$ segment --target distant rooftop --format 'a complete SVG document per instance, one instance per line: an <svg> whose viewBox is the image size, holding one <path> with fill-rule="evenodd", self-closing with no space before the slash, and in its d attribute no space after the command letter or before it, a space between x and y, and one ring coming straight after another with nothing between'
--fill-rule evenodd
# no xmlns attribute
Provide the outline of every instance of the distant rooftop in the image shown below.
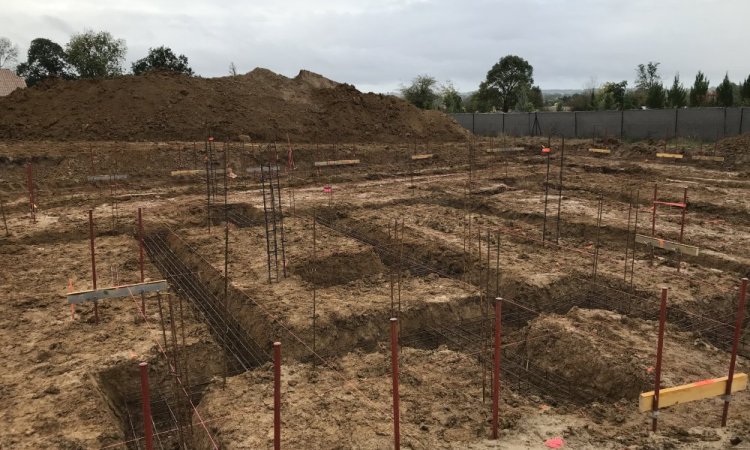
<svg viewBox="0 0 750 450"><path fill-rule="evenodd" d="M7 96L13 91L18 88L24 89L26 86L25 80L17 75L9 69L0 69L0 97Z"/></svg>

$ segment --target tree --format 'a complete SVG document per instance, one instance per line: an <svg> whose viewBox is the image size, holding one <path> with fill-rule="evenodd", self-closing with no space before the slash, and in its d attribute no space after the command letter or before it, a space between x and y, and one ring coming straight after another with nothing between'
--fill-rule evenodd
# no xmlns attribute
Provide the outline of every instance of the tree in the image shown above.
<svg viewBox="0 0 750 450"><path fill-rule="evenodd" d="M687 105L687 89L679 82L679 73L674 76L673 84L667 94L669 106L673 108L681 108Z"/></svg>
<svg viewBox="0 0 750 450"><path fill-rule="evenodd" d="M73 35L66 46L66 53L68 62L78 73L81 78L101 78L121 75L123 71L122 65L127 49L125 41L121 39L116 39L107 31L96 32L88 30L82 33Z"/></svg>
<svg viewBox="0 0 750 450"><path fill-rule="evenodd" d="M441 89L440 95L442 106L445 112L450 113L457 113L463 111L462 98L451 82L447 82Z"/></svg>
<svg viewBox="0 0 750 450"><path fill-rule="evenodd" d="M716 88L717 99L718 105L725 107L729 107L733 106L733 86L728 77L728 72L724 78L721 84Z"/></svg>
<svg viewBox="0 0 750 450"><path fill-rule="evenodd" d="M695 78L694 84L689 94L690 106L704 106L706 102L706 98L708 91L709 81L701 71L698 71Z"/></svg>
<svg viewBox="0 0 750 450"><path fill-rule="evenodd" d="M658 67L660 63L651 61L646 64L638 64L636 71L636 95L640 97L645 105L649 108L662 108L666 101L666 91L661 82L661 78L658 72Z"/></svg>
<svg viewBox="0 0 750 450"><path fill-rule="evenodd" d="M0 37L0 68L10 67L17 62L18 52L18 47L11 42L8 38L4 37Z"/></svg>
<svg viewBox="0 0 750 450"><path fill-rule="evenodd" d="M607 82L601 85L597 92L598 98L595 103L598 109L608 110L615 109L623 109L625 104L625 96L628 82L624 80L618 83L612 82Z"/></svg>
<svg viewBox="0 0 750 450"><path fill-rule="evenodd" d="M527 94L528 101L532 105L535 110L541 109L544 105L544 97L541 90L540 86L532 86L529 90Z"/></svg>
<svg viewBox="0 0 750 450"><path fill-rule="evenodd" d="M524 89L528 89L533 83L533 67L524 59L518 56L512 55L507 55L500 59L488 72L485 81L480 84L480 91L486 91L485 96L490 99L495 107L501 107L503 112L507 112L511 107L517 103L519 96Z"/></svg>
<svg viewBox="0 0 750 450"><path fill-rule="evenodd" d="M416 106L421 109L432 109L439 97L435 89L437 82L435 78L427 75L420 75L412 80L412 84L410 86L401 88L401 92L405 99Z"/></svg>
<svg viewBox="0 0 750 450"><path fill-rule="evenodd" d="M237 76L238 74L236 66L234 62L230 62L229 69L229 75L232 76Z"/></svg>
<svg viewBox="0 0 750 450"><path fill-rule="evenodd" d="M193 75L193 71L188 65L188 58L184 55L175 55L171 49L165 46L161 46L156 48L150 48L147 56L132 63L132 70L134 75L141 75L150 71L168 71L185 74L191 76Z"/></svg>
<svg viewBox="0 0 750 450"><path fill-rule="evenodd" d="M741 84L740 89L740 96L741 100L744 105L750 105L750 75L748 75L747 79Z"/></svg>
<svg viewBox="0 0 750 450"><path fill-rule="evenodd" d="M27 61L18 65L16 70L18 75L24 77L28 86L32 86L50 77L57 78L73 78L69 71L65 53L62 47L58 44L48 39L42 38L38 38L31 41L27 54Z"/></svg>

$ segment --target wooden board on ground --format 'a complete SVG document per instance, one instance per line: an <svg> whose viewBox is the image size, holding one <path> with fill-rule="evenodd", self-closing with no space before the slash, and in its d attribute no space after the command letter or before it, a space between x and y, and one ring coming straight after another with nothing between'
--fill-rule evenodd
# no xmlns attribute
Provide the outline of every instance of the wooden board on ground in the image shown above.
<svg viewBox="0 0 750 450"><path fill-rule="evenodd" d="M691 246L672 241L666 240L644 235L636 234L635 238L635 242L643 244L650 245L667 250L678 251L683 254L694 256L699 256L699 247Z"/></svg>
<svg viewBox="0 0 750 450"><path fill-rule="evenodd" d="M89 181L106 181L123 180L128 178L128 175L124 174L115 174L111 175L96 175L88 176L87 179Z"/></svg>
<svg viewBox="0 0 750 450"><path fill-rule="evenodd" d="M666 158L681 159L685 156L683 154L675 153L656 153L656 157L659 158Z"/></svg>
<svg viewBox="0 0 750 450"><path fill-rule="evenodd" d="M118 298L141 294L140 293L166 291L169 287L165 280L156 281L111 287L93 290L73 292L67 295L68 303L73 304L77 304L93 300L98 300L108 298Z"/></svg>
<svg viewBox="0 0 750 450"><path fill-rule="evenodd" d="M504 148L491 148L486 150L486 153L493 153L512 152L523 151L526 149L523 147L506 147Z"/></svg>
<svg viewBox="0 0 750 450"><path fill-rule="evenodd" d="M707 161L711 161L722 162L726 159L724 157L720 156L697 155L694 155L690 158L694 160Z"/></svg>
<svg viewBox="0 0 750 450"><path fill-rule="evenodd" d="M170 174L172 176L189 176L204 175L207 169L195 169L193 170L179 170L171 171ZM224 171L223 169L214 169L213 172L217 174L222 174L223 176Z"/></svg>
<svg viewBox="0 0 750 450"><path fill-rule="evenodd" d="M725 394L728 377L710 379L675 387L660 389L659 396L659 409L687 402L720 396ZM639 411L642 412L652 411L653 405L654 391L641 393L639 400ZM744 373L736 373L733 378L731 393L746 389L748 382L748 375Z"/></svg>
<svg viewBox="0 0 750 450"><path fill-rule="evenodd" d="M356 165L360 163L360 160L338 160L322 161L318 161L314 162L314 166L316 167L337 166Z"/></svg>
<svg viewBox="0 0 750 450"><path fill-rule="evenodd" d="M611 152L611 150L610 149L598 148L589 148L589 152L603 154L610 154Z"/></svg>
<svg viewBox="0 0 750 450"><path fill-rule="evenodd" d="M411 158L413 160L422 160L434 158L432 157L435 155L431 154L414 154L416 155L412 155Z"/></svg>

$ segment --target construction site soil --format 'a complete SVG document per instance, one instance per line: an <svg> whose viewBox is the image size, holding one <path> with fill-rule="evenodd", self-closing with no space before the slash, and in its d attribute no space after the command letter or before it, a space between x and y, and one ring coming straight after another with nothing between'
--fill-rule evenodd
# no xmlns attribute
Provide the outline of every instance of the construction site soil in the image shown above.
<svg viewBox="0 0 750 450"><path fill-rule="evenodd" d="M436 111L422 111L396 96L360 92L351 85L337 83L304 69L291 79L262 68L258 68L244 75L215 78L204 78L165 73L154 73L143 76L126 76L102 80L49 81L28 89L17 90L0 100L0 139L104 140L138 141L149 140L201 140L209 133L221 140L251 140L255 142L288 141L303 142L399 142L415 138L439 141L465 140L467 132L450 118Z"/></svg>
<svg viewBox="0 0 750 450"><path fill-rule="evenodd" d="M740 278L750 275L746 244L750 235L750 175L744 165L746 136L724 140L709 150L724 161L663 160L655 157L667 143L566 141L563 165L561 141L553 138L549 169L540 148L548 138L494 138L455 143L408 139L395 143L335 142L304 144L215 143L210 156L204 142L14 141L0 143L0 196L6 229L0 229L0 349L6 368L0 375L0 449L144 448L137 362L149 361L156 448L273 448L273 391L272 342L282 343L281 402L282 447L390 449L392 442L390 317L399 317L402 446L406 448L543 449L561 442L574 449L703 449L742 448L750 443L750 394L745 390L733 395L727 427L720 427L722 401L718 397L661 409L657 433L650 432L651 415L638 411L639 394L654 387L660 288L669 287L661 386L669 387L727 375ZM93 210L98 287L140 282L139 240L135 220L138 207L143 210L145 281L167 279L172 293L146 296L143 315L140 295L98 302L98 325L91 302L70 309L65 293L92 288L88 211ZM490 440L494 297L503 297L499 441ZM669 240L680 239L681 210L661 205L652 223L654 183L659 200L678 204L689 189L682 244L700 248L698 255L680 254L633 242L634 233ZM260 184L260 164L270 161L278 212L268 217L268 183ZM740 341L737 373L750 371L750 336L747 315ZM710 152L695 143L668 143L687 155ZM31 221L26 166L32 164L35 221ZM360 160L351 166L315 166L315 161ZM224 197L223 157L232 170ZM607 156L587 151L606 146L613 151ZM296 167L286 170L290 146Z"/></svg>

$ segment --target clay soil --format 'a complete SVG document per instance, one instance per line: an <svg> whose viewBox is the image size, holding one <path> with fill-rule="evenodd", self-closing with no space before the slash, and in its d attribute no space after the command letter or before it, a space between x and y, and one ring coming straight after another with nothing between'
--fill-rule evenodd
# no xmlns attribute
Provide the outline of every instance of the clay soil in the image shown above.
<svg viewBox="0 0 750 450"><path fill-rule="evenodd" d="M153 389L174 402L164 339L172 343L169 319L162 334L156 296L147 297L147 314L140 315L140 297L100 301L98 326L91 303L77 307L74 319L64 297L71 282L74 289L91 289L87 211L95 211L98 287L139 282L139 255L134 220L137 208L143 208L146 235L160 235L191 276L223 302L224 275L228 275L226 309L245 337L261 348L263 360L246 371L232 370L224 383L226 347L189 295L177 289L171 301L183 301L185 340L182 355L195 388L188 420L157 423L164 449L178 443L178 421L190 448L267 448L273 444L271 342L282 342L282 444L288 448L389 448L392 442L390 386L389 318L398 315L401 328L402 445L408 448L544 448L545 440L561 436L569 448L740 448L750 442L750 397L746 391L734 395L727 428L720 428L721 401L714 398L662 410L657 433L649 433L650 416L637 411L639 393L653 388L659 294L662 285L670 288L662 386L666 387L726 375L739 280L746 275L750 179L741 161L742 138L721 142L713 151L727 150L725 163L656 160L665 143L566 141L562 198L558 198L560 147L553 138L547 223L544 219L546 160L538 151L547 139L507 138L438 144L423 139L389 144L356 142L294 145L296 170L280 174L284 215L286 278L281 254L269 277L262 197L256 167L277 154L272 144L231 143L228 162L238 176L230 181L227 272L222 178L207 215L205 172L172 176L171 171L205 168L203 146L188 142L5 142L1 148L2 200L10 235L0 228L3 373L0 448L143 448L142 431L138 414L138 360L150 361ZM657 181L660 199L678 202L687 186L689 204L683 242L700 248L699 256L684 256L640 245L630 247L637 209L639 233L650 234L652 189ZM500 442L490 440L490 298L504 297ZM679 211L665 207L657 213L656 234L665 239L679 238ZM30 222L24 167L29 161L34 164L36 223ZM146 252L146 278L174 280ZM360 158L358 166L315 169L313 161ZM744 331L737 371L747 373L750 335ZM124 180L88 182L87 175L127 174ZM611 156L592 156L589 146L611 146ZM524 151L488 153L487 149L521 146ZM679 151L707 153L706 147L684 145ZM599 197L603 203L601 227L596 227ZM414 153L433 154L433 158L413 162Z"/></svg>

